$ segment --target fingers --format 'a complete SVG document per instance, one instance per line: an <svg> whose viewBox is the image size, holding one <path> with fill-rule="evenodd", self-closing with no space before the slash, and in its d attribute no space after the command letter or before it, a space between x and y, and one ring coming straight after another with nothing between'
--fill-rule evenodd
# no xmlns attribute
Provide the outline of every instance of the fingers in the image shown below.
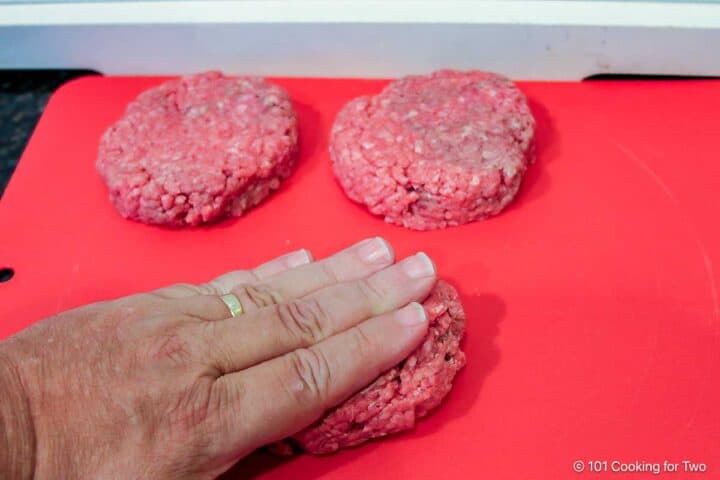
<svg viewBox="0 0 720 480"><path fill-rule="evenodd" d="M320 261L300 265L295 268L287 269L258 281L250 282L238 282L245 276L240 272L233 272L217 278L204 287L205 292L221 295L231 292L238 298L246 315L266 307L299 298L327 286L367 276L391 264L394 259L394 254L388 243L380 238L372 238L363 241ZM213 316L209 311L205 318L209 320L220 320L230 318L226 307L225 309L213 309L214 312L220 312L220 316ZM218 306L223 304L218 300Z"/></svg>
<svg viewBox="0 0 720 480"><path fill-rule="evenodd" d="M274 276L312 262L313 260L312 254L308 250L303 249L284 255L268 262L252 270L247 271L235 271L224 274L209 282L203 286L207 293L219 295L230 293L235 286L247 284L258 284Z"/></svg>
<svg viewBox="0 0 720 480"><path fill-rule="evenodd" d="M177 299L190 297L198 295L221 295L229 292L232 287L237 285L258 283L267 278L298 266L312 262L312 255L308 250L302 249L278 257L250 270L239 270L226 273L206 284L197 285L187 284L177 284L162 288L152 292L158 296L168 299Z"/></svg>
<svg viewBox="0 0 720 480"><path fill-rule="evenodd" d="M431 260L422 252L367 277L348 282L330 285L299 299L266 308L235 318L197 325L203 332L210 347L207 359L222 372L230 372L242 369L297 349L310 346L360 323L370 317L395 310L413 301L419 301L426 297L436 280L435 268Z"/></svg>
<svg viewBox="0 0 720 480"><path fill-rule="evenodd" d="M371 238L358 243L325 259L284 271L267 279L259 285L225 285L237 296L246 312L252 312L267 306L297 299L327 286L365 277L391 264L394 259L394 254L388 243L380 238Z"/></svg>
<svg viewBox="0 0 720 480"><path fill-rule="evenodd" d="M198 285L181 284L168 287L152 292L157 296L167 299L191 298L200 295L213 295L218 297L231 292L237 297L246 313L252 312L264 307L301 297L321 288L333 284L364 277L389 265L394 261L394 253L389 244L383 239L377 237L362 241L321 261L313 262L308 250L300 250L275 259L255 269L231 272L220 276L206 284ZM203 314L200 307L192 304L192 300L184 305L190 308L191 312L181 311L196 316L201 316L207 320L221 320L229 317L229 313L218 298L215 307Z"/></svg>
<svg viewBox="0 0 720 480"><path fill-rule="evenodd" d="M222 420L232 437L227 439L230 445L249 445L256 447L281 439L298 431L319 418L325 410L339 403L368 384L385 371L404 359L419 345L427 331L427 318L422 305L412 303L401 309L375 317L306 349L300 349L240 372L222 376L216 381L215 388L232 403L219 414L228 416Z"/></svg>

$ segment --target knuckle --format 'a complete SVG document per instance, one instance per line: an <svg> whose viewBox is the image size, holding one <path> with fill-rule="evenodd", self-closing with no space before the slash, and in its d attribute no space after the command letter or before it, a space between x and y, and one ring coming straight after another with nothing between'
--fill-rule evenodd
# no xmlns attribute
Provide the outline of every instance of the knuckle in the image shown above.
<svg viewBox="0 0 720 480"><path fill-rule="evenodd" d="M331 368L328 360L322 352L310 349L298 349L287 355L293 379L289 389L295 396L299 397L301 401L322 402L328 397L331 381Z"/></svg>
<svg viewBox="0 0 720 480"><path fill-rule="evenodd" d="M204 283L197 285L189 285L197 294L206 295L220 295L224 293L222 286L218 284L217 280L211 280L210 282Z"/></svg>
<svg viewBox="0 0 720 480"><path fill-rule="evenodd" d="M176 401L171 407L167 415L169 422L173 425L180 428L184 431L191 431L203 423L214 411L219 405L219 397L213 394L213 388L214 380L208 377L200 377L181 392Z"/></svg>
<svg viewBox="0 0 720 480"><path fill-rule="evenodd" d="M229 388L227 383L216 381L213 382L208 403L208 412L213 415L225 412L233 406L235 402L233 398L233 391Z"/></svg>
<svg viewBox="0 0 720 480"><path fill-rule="evenodd" d="M236 355L233 351L229 343L222 338L227 334L222 329L222 324L219 322L204 322L199 329L198 341L200 353L199 357L203 359L203 363L224 372L230 368Z"/></svg>
<svg viewBox="0 0 720 480"><path fill-rule="evenodd" d="M369 278L365 278L357 281L355 284L361 297L370 305L377 305L385 303L385 300L389 293L376 282Z"/></svg>
<svg viewBox="0 0 720 480"><path fill-rule="evenodd" d="M332 334L330 327L330 318L319 300L312 298L311 299L297 300L277 305L277 314L280 321L286 331L302 345L311 345Z"/></svg>
<svg viewBox="0 0 720 480"><path fill-rule="evenodd" d="M319 262L317 265L319 266L321 274L325 276L329 282L326 283L341 283L339 275L334 270L329 262Z"/></svg>
<svg viewBox="0 0 720 480"><path fill-rule="evenodd" d="M349 329L350 336L349 336L351 344L349 347L349 351L351 351L354 358L361 359L372 358L375 350L375 343L360 326L356 326Z"/></svg>
<svg viewBox="0 0 720 480"><path fill-rule="evenodd" d="M252 270L243 271L250 279L250 281L256 284L258 284L262 283L261 279L256 270L257 269L250 269Z"/></svg>
<svg viewBox="0 0 720 480"><path fill-rule="evenodd" d="M233 289L233 293L245 304L250 304L256 308L259 309L281 303L282 299L280 294L267 285L263 284L252 285L244 284Z"/></svg>

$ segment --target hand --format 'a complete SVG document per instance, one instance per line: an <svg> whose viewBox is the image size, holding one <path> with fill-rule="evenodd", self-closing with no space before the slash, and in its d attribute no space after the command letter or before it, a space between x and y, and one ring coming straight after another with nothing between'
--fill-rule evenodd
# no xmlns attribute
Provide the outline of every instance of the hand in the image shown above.
<svg viewBox="0 0 720 480"><path fill-rule="evenodd" d="M321 416L323 412L362 388L414 350L426 334L427 320L419 302L429 293L437 278L430 258L421 253L394 264L392 249L383 239L369 239L316 263L304 249L279 257L252 270L231 272L203 285L175 285L152 292L95 304L62 313L35 325L0 344L0 406L0 429L5 424L5 442L14 447L0 471L22 471L39 478L214 478L255 449L295 433ZM231 292L239 299L245 313L233 319L219 296Z"/></svg>

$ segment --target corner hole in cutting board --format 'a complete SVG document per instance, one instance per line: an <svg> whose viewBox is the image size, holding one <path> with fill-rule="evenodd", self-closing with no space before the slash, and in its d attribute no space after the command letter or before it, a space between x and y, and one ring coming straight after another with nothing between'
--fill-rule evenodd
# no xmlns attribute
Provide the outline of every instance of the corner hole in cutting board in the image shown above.
<svg viewBox="0 0 720 480"><path fill-rule="evenodd" d="M7 267L2 267L4 268L0 268L0 283L6 282L13 278L13 277L15 273L14 269Z"/></svg>

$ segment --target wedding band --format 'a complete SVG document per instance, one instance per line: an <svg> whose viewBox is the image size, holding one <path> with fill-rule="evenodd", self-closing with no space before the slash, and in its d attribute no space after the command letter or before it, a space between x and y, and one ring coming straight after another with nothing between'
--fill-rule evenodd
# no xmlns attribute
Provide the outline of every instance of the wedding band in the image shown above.
<svg viewBox="0 0 720 480"><path fill-rule="evenodd" d="M238 299L235 295L230 293L220 296L220 298L225 304L228 308L232 317L236 317L243 314L243 309L241 304Z"/></svg>

